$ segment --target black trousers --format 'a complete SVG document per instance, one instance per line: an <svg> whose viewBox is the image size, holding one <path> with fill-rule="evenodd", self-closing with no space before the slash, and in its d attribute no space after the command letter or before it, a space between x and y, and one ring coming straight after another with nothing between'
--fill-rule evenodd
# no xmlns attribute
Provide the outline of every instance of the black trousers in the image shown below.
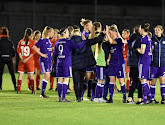
<svg viewBox="0 0 165 125"><path fill-rule="evenodd" d="M13 63L12 59L0 59L0 88L2 88L2 80L3 72L5 64L7 64L9 72L11 76L11 77L14 87L16 87L16 80L13 67Z"/></svg>
<svg viewBox="0 0 165 125"><path fill-rule="evenodd" d="M133 99L133 95L134 93L136 88L138 88L138 98L142 98L142 86L140 82L139 77L138 67L130 67L130 83L132 83L130 86L129 94L128 97L132 97Z"/></svg>
<svg viewBox="0 0 165 125"><path fill-rule="evenodd" d="M83 68L85 69L73 70L73 77L74 89L77 100L82 98L81 97L81 96L84 89L84 80L86 69L87 68Z"/></svg>

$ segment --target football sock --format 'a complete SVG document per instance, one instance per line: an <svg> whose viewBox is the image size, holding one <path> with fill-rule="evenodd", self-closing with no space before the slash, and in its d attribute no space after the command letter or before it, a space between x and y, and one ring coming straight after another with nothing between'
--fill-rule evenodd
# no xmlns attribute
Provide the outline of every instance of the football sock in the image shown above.
<svg viewBox="0 0 165 125"><path fill-rule="evenodd" d="M36 87L39 87L40 81L40 75L37 75L36 78Z"/></svg>
<svg viewBox="0 0 165 125"><path fill-rule="evenodd" d="M34 87L35 89L34 84L34 79L32 80L30 80L30 84L32 88L32 92L36 91L35 90Z"/></svg>
<svg viewBox="0 0 165 125"><path fill-rule="evenodd" d="M45 92L46 86L48 82L47 80L43 79L42 82L41 94L43 95Z"/></svg>
<svg viewBox="0 0 165 125"><path fill-rule="evenodd" d="M21 89L22 80L18 80L17 83L18 87L18 91L22 90Z"/></svg>
<svg viewBox="0 0 165 125"><path fill-rule="evenodd" d="M121 90L123 94L123 98L126 99L126 90L125 83L119 85L121 85Z"/></svg>
<svg viewBox="0 0 165 125"><path fill-rule="evenodd" d="M146 102L147 102L147 98L148 88L148 84L146 83L142 83L142 87L143 95L143 101Z"/></svg>
<svg viewBox="0 0 165 125"><path fill-rule="evenodd" d="M165 84L161 84L160 87L161 94L162 100L164 100L165 92Z"/></svg>
<svg viewBox="0 0 165 125"><path fill-rule="evenodd" d="M111 83L110 81L109 85L109 89L110 99L113 99L114 87L114 83Z"/></svg>
<svg viewBox="0 0 165 125"><path fill-rule="evenodd" d="M65 98L67 91L68 87L68 83L65 83L65 81L62 85L62 89L63 97L61 98Z"/></svg>
<svg viewBox="0 0 165 125"><path fill-rule="evenodd" d="M62 83L58 82L57 85L57 89L59 98L61 98L62 90Z"/></svg>
<svg viewBox="0 0 165 125"><path fill-rule="evenodd" d="M50 76L50 88L53 88L54 82L54 77Z"/></svg>
<svg viewBox="0 0 165 125"><path fill-rule="evenodd" d="M152 98L153 100L155 97L155 95L156 85L152 85L151 83L150 90Z"/></svg>

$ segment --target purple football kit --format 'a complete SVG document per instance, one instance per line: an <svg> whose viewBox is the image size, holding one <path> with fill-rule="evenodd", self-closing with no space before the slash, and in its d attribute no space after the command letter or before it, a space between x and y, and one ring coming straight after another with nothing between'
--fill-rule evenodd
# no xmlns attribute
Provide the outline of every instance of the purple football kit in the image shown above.
<svg viewBox="0 0 165 125"><path fill-rule="evenodd" d="M149 73L151 61L152 51L152 43L150 37L148 35L144 36L141 40L141 44L145 44L146 45L146 49L144 54L140 55L138 67L139 67L139 78L142 79L147 79L148 81L149 77Z"/></svg>
<svg viewBox="0 0 165 125"><path fill-rule="evenodd" d="M72 77L72 49L79 49L83 47L86 41L84 40L81 44L77 44L71 40L65 39L59 39L61 40L57 41L54 48L55 48L54 55L53 53L54 58L57 58L56 71L56 77L59 78L63 78ZM60 99L61 97L62 92L63 93L63 97L62 98L65 98L66 92L67 94L68 83L62 83L58 82L57 85L58 95Z"/></svg>
<svg viewBox="0 0 165 125"><path fill-rule="evenodd" d="M120 38L116 38L115 40L117 43L117 44L111 47L110 50L111 56L109 68L108 67L109 72L109 76L117 76L117 78L124 78L125 76L125 63L123 55L123 44L121 39Z"/></svg>
<svg viewBox="0 0 165 125"><path fill-rule="evenodd" d="M51 62L52 56L51 58L52 48L51 43L49 39L41 39L35 44L39 49L40 47L40 52L44 54L48 54L48 58L45 58L40 56L40 61L41 71L42 73L51 72L51 66L52 66Z"/></svg>
<svg viewBox="0 0 165 125"><path fill-rule="evenodd" d="M125 76L125 63L123 55L123 45L124 45L121 39L120 38L116 38L115 40L117 43L118 44L114 44L110 49L111 56L110 63L109 68L108 66L109 76L113 76L115 77L116 75L118 79L126 77ZM114 87L114 83L110 82L109 85L109 91L111 101L113 99ZM125 83L121 83L121 90L123 94L123 99L126 100L126 92Z"/></svg>
<svg viewBox="0 0 165 125"><path fill-rule="evenodd" d="M152 50L152 42L149 36L148 35L144 35L146 36L142 37L141 42L141 44L145 44L146 46L146 48L144 54L140 55L138 67L139 69L139 77L140 79L144 79L148 80L149 78L149 71L151 62ZM148 83L140 83L142 84L143 96L143 100L145 104L147 101L147 97L151 100L152 98L151 93L149 88Z"/></svg>
<svg viewBox="0 0 165 125"><path fill-rule="evenodd" d="M34 45L37 46L39 49L40 47L40 52L44 54L48 54L48 57L46 58L40 56L40 60L41 72L44 73L49 73L51 72L51 68L52 64L51 62L52 56L51 58L52 48L51 43L49 39L42 39L42 38ZM47 80L43 79L42 82L41 95L43 95L44 95L46 87L46 86L48 82ZM39 96L41 97L43 96Z"/></svg>

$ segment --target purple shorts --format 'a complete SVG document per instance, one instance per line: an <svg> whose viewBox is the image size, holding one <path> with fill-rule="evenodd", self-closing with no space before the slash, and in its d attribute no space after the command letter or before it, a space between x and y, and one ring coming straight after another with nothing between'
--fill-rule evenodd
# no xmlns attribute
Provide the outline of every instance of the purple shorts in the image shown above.
<svg viewBox="0 0 165 125"><path fill-rule="evenodd" d="M140 79L145 79L149 80L150 66L151 65L139 64L138 63L139 76Z"/></svg>
<svg viewBox="0 0 165 125"><path fill-rule="evenodd" d="M102 80L106 79L106 68L103 66L96 66L96 79L98 80Z"/></svg>
<svg viewBox="0 0 165 125"><path fill-rule="evenodd" d="M165 67L151 67L150 72L150 78L153 79L161 77L165 77Z"/></svg>
<svg viewBox="0 0 165 125"><path fill-rule="evenodd" d="M72 67L67 67L60 66L56 67L56 77L59 78L63 78L72 77Z"/></svg>
<svg viewBox="0 0 165 125"><path fill-rule="evenodd" d="M125 63L121 64L111 64L111 62L108 68L109 74L109 76L117 76L117 78L125 78Z"/></svg>
<svg viewBox="0 0 165 125"><path fill-rule="evenodd" d="M93 67L88 67L86 68L86 72L95 72L95 66L91 66Z"/></svg>
<svg viewBox="0 0 165 125"><path fill-rule="evenodd" d="M52 64L50 63L40 61L41 73L43 74L47 72L51 72Z"/></svg>

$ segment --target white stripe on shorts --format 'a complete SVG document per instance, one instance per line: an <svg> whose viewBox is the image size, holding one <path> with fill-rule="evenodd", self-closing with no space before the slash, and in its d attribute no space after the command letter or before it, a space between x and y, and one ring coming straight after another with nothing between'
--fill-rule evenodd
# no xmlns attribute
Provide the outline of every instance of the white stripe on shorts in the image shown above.
<svg viewBox="0 0 165 125"><path fill-rule="evenodd" d="M143 77L142 76L142 70L143 64L140 64L139 71L139 78Z"/></svg>
<svg viewBox="0 0 165 125"><path fill-rule="evenodd" d="M71 78L72 76L72 67L69 67L70 75Z"/></svg>
<svg viewBox="0 0 165 125"><path fill-rule="evenodd" d="M41 67L43 71L43 73L47 72L45 70L44 64L45 63L41 62Z"/></svg>
<svg viewBox="0 0 165 125"><path fill-rule="evenodd" d="M124 77L125 78L126 77L125 74L126 74L125 71L125 63L123 64L122 65Z"/></svg>
<svg viewBox="0 0 165 125"><path fill-rule="evenodd" d="M103 80L103 67L100 67L100 79Z"/></svg>

